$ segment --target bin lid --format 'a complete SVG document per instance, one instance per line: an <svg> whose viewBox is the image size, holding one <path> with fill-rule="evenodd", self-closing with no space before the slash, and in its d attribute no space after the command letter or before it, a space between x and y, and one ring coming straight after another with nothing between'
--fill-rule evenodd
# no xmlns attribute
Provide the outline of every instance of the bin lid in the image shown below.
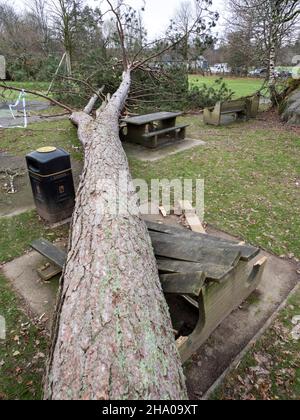
<svg viewBox="0 0 300 420"><path fill-rule="evenodd" d="M36 150L36 152L41 153L49 153L54 152L58 149L56 147L48 146L47 147L43 147Z"/></svg>

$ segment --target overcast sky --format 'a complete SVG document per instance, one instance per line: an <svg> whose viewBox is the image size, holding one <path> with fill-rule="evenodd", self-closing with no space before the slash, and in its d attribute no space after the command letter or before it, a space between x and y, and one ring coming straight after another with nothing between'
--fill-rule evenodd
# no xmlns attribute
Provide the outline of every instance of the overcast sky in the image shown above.
<svg viewBox="0 0 300 420"><path fill-rule="evenodd" d="M146 4L145 12L143 12L143 17L148 33L149 37L153 38L158 35L162 34L167 27L170 20L173 16L176 9L183 0L145 0ZM225 0L213 0L213 9L219 12L221 16L217 29L219 33L224 31L224 15L226 11ZM6 0L9 4L13 4L18 7L23 6L31 0ZM143 4L143 0L127 0L127 4L129 4L135 8L140 8ZM92 7L100 4L101 0L86 0ZM104 10L104 7L100 8Z"/></svg>
<svg viewBox="0 0 300 420"><path fill-rule="evenodd" d="M159 35L166 29L170 20L173 16L176 9L183 0L146 0L146 8L144 13L143 11L143 16L146 28L147 28L149 36L152 37ZM224 32L224 16L226 8L224 0L213 0L213 10L219 11L221 18L217 28L218 32ZM129 0L128 3L133 6L140 7L141 4L143 4L143 0Z"/></svg>

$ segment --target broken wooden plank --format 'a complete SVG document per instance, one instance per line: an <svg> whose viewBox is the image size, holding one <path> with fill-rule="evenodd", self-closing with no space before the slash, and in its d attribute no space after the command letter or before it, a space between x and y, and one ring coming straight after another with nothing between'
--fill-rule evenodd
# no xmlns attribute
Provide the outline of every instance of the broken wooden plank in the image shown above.
<svg viewBox="0 0 300 420"><path fill-rule="evenodd" d="M224 279L230 274L233 269L233 267L224 266L210 263L194 263L182 261L178 261L170 259L163 259L157 258L157 263L160 274L185 273L191 273L204 272L206 276L206 281L212 281L220 283Z"/></svg>
<svg viewBox="0 0 300 420"><path fill-rule="evenodd" d="M176 345L179 350L180 350L181 347L188 341L188 337L184 336L179 337L176 341Z"/></svg>
<svg viewBox="0 0 300 420"><path fill-rule="evenodd" d="M199 238L200 237L206 237L206 235L193 232L187 229L180 225L176 226L172 226L163 224L153 223L155 222L146 221L146 224L149 230L150 231L164 233L168 235L173 235L190 238L193 237ZM224 239L209 235L209 238L217 242L221 242L227 244L231 244L236 245L237 243L236 241Z"/></svg>
<svg viewBox="0 0 300 420"><path fill-rule="evenodd" d="M173 235L182 238L184 238L190 241L192 240L203 241L203 245L207 246L220 247L232 247L239 250L241 252L243 261L249 261L260 253L260 249L256 247L249 245L244 245L243 246L244 242L239 242L216 237L211 235L204 235L200 233L191 232L183 227L179 226L168 226L164 224L160 224L146 221L148 229L151 236L153 232L164 234L167 236L171 236Z"/></svg>
<svg viewBox="0 0 300 420"><path fill-rule="evenodd" d="M268 260L268 258L266 257L262 257L260 260L255 263L254 267L261 267L265 265Z"/></svg>
<svg viewBox="0 0 300 420"><path fill-rule="evenodd" d="M200 262L206 261L212 263L218 263L222 265L235 266L239 262L241 255L239 251L234 249L220 249L208 248L201 246L192 246L188 243L180 241L167 242L162 240L158 240L152 236L152 243L155 255L159 257L165 257L181 261Z"/></svg>
<svg viewBox="0 0 300 420"><path fill-rule="evenodd" d="M59 266L52 264L54 263L47 263L47 264L37 269L37 272L38 274L41 279L47 282L62 273L62 268L58 267Z"/></svg>
<svg viewBox="0 0 300 420"><path fill-rule="evenodd" d="M205 236L206 232L199 218L196 214L185 214L185 217L188 224L193 232L203 234L204 234Z"/></svg>
<svg viewBox="0 0 300 420"><path fill-rule="evenodd" d="M190 202L191 201L183 200L179 200L177 203L176 208L179 210L177 211L181 211L181 214L188 215L188 214L193 215L197 214L195 209Z"/></svg>
<svg viewBox="0 0 300 420"><path fill-rule="evenodd" d="M182 242L184 242L190 245L190 247L201 247L205 248L210 249L210 248L223 250L224 249L229 249L240 252L242 261L249 261L258 255L260 249L250 246L241 246L237 243L233 244L227 244L219 241L215 241L212 237L208 235L204 235L194 236L189 237L185 235L176 237ZM174 242L174 236L162 233L150 231L150 238L165 242Z"/></svg>
<svg viewBox="0 0 300 420"><path fill-rule="evenodd" d="M159 210L162 215L164 218L167 217L168 214L165 208L166 207L160 206L159 205Z"/></svg>
<svg viewBox="0 0 300 420"><path fill-rule="evenodd" d="M166 274L160 275L160 278L164 293L184 295L190 295L194 297L199 297L200 293L205 282L206 277L204 273L200 272L195 272L193 273L186 273Z"/></svg>

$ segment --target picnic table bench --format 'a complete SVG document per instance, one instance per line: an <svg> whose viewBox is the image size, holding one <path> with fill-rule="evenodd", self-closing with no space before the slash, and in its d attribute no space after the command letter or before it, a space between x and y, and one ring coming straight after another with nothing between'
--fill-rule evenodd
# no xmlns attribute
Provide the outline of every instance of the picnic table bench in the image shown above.
<svg viewBox="0 0 300 420"><path fill-rule="evenodd" d="M231 114L236 114L236 120L240 119L245 120L252 118L256 118L258 112L259 106L260 95L257 94L252 96L242 98L234 100L217 102L214 107L206 108L204 110L203 118L205 124L220 126L222 121L222 115Z"/></svg>
<svg viewBox="0 0 300 420"><path fill-rule="evenodd" d="M176 125L176 121L177 117L181 116L182 112L160 112L128 118L120 120L123 126L121 126L122 131L121 136L122 140L142 145L148 148L156 148L166 144L185 139L187 125L185 124ZM124 134L125 125L128 133Z"/></svg>

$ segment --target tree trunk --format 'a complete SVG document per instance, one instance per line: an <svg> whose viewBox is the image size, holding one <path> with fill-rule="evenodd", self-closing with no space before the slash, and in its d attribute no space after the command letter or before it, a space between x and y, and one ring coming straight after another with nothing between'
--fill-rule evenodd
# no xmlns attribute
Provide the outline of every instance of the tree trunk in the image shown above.
<svg viewBox="0 0 300 420"><path fill-rule="evenodd" d="M72 66L71 55L69 51L67 49L66 52L66 66L67 74L69 77L72 76Z"/></svg>
<svg viewBox="0 0 300 420"><path fill-rule="evenodd" d="M73 114L71 118L78 127L78 134L85 151L85 162L74 211L67 263L63 274L53 335L53 342L48 367L45 388L45 399L91 400L128 399L186 399L187 395L181 363L176 346L168 309L160 284L156 262L147 229L140 217L132 214L123 215L110 213L106 201L112 184L117 186L120 174L125 173L131 181L130 199L134 194L127 159L119 138L118 119L130 87L130 71L126 71L119 89L95 120L83 112Z"/></svg>
<svg viewBox="0 0 300 420"><path fill-rule="evenodd" d="M275 68L276 64L276 50L275 46L274 37L273 35L272 38L269 57L269 85L270 97L273 105L276 106L277 104L276 80Z"/></svg>

